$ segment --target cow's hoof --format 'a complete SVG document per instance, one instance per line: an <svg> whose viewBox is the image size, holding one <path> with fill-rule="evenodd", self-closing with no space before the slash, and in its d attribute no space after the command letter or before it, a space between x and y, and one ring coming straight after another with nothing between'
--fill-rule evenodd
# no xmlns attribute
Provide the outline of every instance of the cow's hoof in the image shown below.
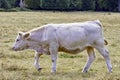
<svg viewBox="0 0 120 80"><path fill-rule="evenodd" d="M41 72L42 68L39 68L38 71Z"/></svg>
<svg viewBox="0 0 120 80"><path fill-rule="evenodd" d="M57 73L56 72L56 70L50 72L53 74Z"/></svg>
<svg viewBox="0 0 120 80"><path fill-rule="evenodd" d="M89 71L82 71L82 73L87 73Z"/></svg>

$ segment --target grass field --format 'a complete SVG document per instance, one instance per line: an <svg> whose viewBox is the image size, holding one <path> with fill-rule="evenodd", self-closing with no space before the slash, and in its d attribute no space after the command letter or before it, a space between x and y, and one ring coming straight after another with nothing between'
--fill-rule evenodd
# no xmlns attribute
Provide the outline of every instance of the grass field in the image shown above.
<svg viewBox="0 0 120 80"><path fill-rule="evenodd" d="M0 12L0 80L120 80L120 13L111 13L111 16L107 13L103 12L55 12L55 13L45 11L47 12ZM33 65L34 59L34 51L31 50L27 50L18 52L12 51L11 47L12 47L15 38L17 34L17 32L22 31L27 31L36 27L49 23L65 23L78 22L92 20L96 20L94 19L99 19L105 27L103 29L105 38L108 40L109 44L108 46L105 46L109 49L110 53L110 57L112 62L113 68L113 73L108 73L106 65L104 60L100 54L96 51L96 58L90 69L91 70L87 73L82 73L81 71L86 62L87 58L87 56L86 51L76 55L72 55L63 53L60 53L59 56L57 63L57 72L56 74L52 74L50 73L51 65L51 60L49 56L47 55L43 55L40 60L41 65L43 69L41 73L36 70Z"/></svg>

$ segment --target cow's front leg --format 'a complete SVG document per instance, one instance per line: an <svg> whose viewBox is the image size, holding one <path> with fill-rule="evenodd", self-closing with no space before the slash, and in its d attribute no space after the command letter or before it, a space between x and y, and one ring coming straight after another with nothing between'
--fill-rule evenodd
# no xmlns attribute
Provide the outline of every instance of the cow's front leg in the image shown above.
<svg viewBox="0 0 120 80"><path fill-rule="evenodd" d="M56 67L57 57L57 53L53 54L51 54L52 66L51 72L54 73L56 72Z"/></svg>
<svg viewBox="0 0 120 80"><path fill-rule="evenodd" d="M57 51L58 51L57 47L52 47L48 50L50 50L50 54L52 62L52 67L51 72L54 73L56 72L56 68L57 56L58 55Z"/></svg>
<svg viewBox="0 0 120 80"><path fill-rule="evenodd" d="M36 52L35 55L35 60L34 64L35 68L39 71L41 71L42 68L40 67L39 62L39 57L43 54Z"/></svg>

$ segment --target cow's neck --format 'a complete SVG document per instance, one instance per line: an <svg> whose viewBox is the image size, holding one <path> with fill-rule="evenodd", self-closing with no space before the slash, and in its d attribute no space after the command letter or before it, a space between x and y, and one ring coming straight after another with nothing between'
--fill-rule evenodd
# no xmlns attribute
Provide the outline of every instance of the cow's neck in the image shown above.
<svg viewBox="0 0 120 80"><path fill-rule="evenodd" d="M35 50L37 52L44 54L49 54L49 52L44 48L36 42L30 42L28 43L29 49Z"/></svg>
<svg viewBox="0 0 120 80"><path fill-rule="evenodd" d="M39 42L43 42L41 41L45 31L45 27L44 27L30 31L31 34L30 39L31 40L35 41L41 43Z"/></svg>

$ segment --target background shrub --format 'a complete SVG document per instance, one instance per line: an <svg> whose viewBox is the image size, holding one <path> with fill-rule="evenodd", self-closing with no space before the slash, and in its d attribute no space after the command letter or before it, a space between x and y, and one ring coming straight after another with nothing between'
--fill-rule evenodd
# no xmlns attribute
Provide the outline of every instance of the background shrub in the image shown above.
<svg viewBox="0 0 120 80"><path fill-rule="evenodd" d="M27 5L27 8L34 9L40 9L40 1L42 0L25 0L25 4Z"/></svg>

